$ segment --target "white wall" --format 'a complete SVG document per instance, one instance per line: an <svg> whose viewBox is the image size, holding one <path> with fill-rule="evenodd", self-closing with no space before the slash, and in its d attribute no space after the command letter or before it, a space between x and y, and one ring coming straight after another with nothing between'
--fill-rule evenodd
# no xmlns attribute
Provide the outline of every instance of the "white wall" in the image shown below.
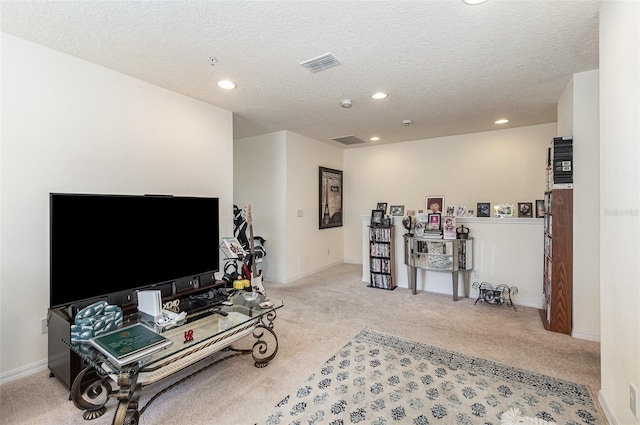
<svg viewBox="0 0 640 425"><path fill-rule="evenodd" d="M249 203L252 207L252 212L254 235L265 238L264 250L267 254L261 263L257 264L257 268L263 272L263 279L273 281L281 281L286 274L287 262L286 257L279 254L287 251L287 245L283 206L286 202L287 169L286 148L286 132L277 132L260 136L234 140L234 170L233 174L234 194L233 198L236 205L241 208L245 208Z"/></svg>
<svg viewBox="0 0 640 425"><path fill-rule="evenodd" d="M267 238L265 246L267 253L263 265L266 280L276 282L290 282L343 261L343 227L319 230L319 166L342 170L342 149L287 131L283 131L234 141L234 200L240 207L251 202L254 221L254 232Z"/></svg>
<svg viewBox="0 0 640 425"><path fill-rule="evenodd" d="M574 225L573 234L574 238L573 269L573 336L588 339L599 340L600 332L600 299L599 295L600 285L599 237L600 221L600 210L594 207L596 200L600 199L600 160L599 95L599 70L577 73L573 76L574 90L574 122L573 126L574 146L574 162L576 166L574 170Z"/></svg>
<svg viewBox="0 0 640 425"><path fill-rule="evenodd" d="M375 146L344 150L344 166L347 173L345 188L345 262L362 263L363 259L362 251L361 216L370 214L378 202L386 202L390 205L404 205L406 209L425 209L425 195L444 195L446 205L464 205L475 210L477 202L504 203L532 202L543 197L545 185L545 171L544 167L547 147L556 134L556 124L548 124ZM537 255L542 268L542 250Z"/></svg>
<svg viewBox="0 0 640 425"><path fill-rule="evenodd" d="M0 157L0 342L0 371L1 381L46 366L47 337L41 334L40 319L45 317L49 303L49 192L68 192L136 194L154 193L220 197L221 235L232 231L232 179L224 176L232 176L232 113L223 110L6 34L2 33L2 110Z"/></svg>
<svg viewBox="0 0 640 425"><path fill-rule="evenodd" d="M466 275L470 298L477 298L479 292L472 287L474 282L486 282L495 287L502 284L518 288L512 299L515 305L542 308L542 281L541 252L543 252L543 218L457 218L457 226L463 225L470 229L469 237L473 239L473 270ZM416 290L447 294L453 294L451 273L417 269ZM404 235L406 231L402 225L400 217L394 217L394 248L395 279L398 287L409 288L408 269L404 262ZM363 257L368 257L369 216L362 216L362 235ZM369 267L368 261L363 261L363 282L370 282ZM465 273L459 273L458 296L464 296L463 280Z"/></svg>
<svg viewBox="0 0 640 425"><path fill-rule="evenodd" d="M565 88L557 104L557 132L556 136L573 136L574 102L574 80L573 76Z"/></svg>
<svg viewBox="0 0 640 425"><path fill-rule="evenodd" d="M594 207L594 202L600 198L599 129L599 93L598 70L577 73L571 79L558 103L558 136L573 136L574 152L574 213L573 232L574 242L573 247L572 336L599 341L600 327L599 306L600 302L599 291L600 286L599 273L599 230L600 210Z"/></svg>
<svg viewBox="0 0 640 425"><path fill-rule="evenodd" d="M343 170L343 153L342 149L287 131L287 187L286 218L288 249L287 254L287 281L295 280L338 263L342 263L344 258L344 227L319 229L320 204L319 193L319 166ZM343 188L349 185L349 173L343 175ZM298 211L302 211L302 217L297 217Z"/></svg>
<svg viewBox="0 0 640 425"><path fill-rule="evenodd" d="M600 263L601 301L600 309L601 323L601 390L599 398L612 425L626 425L639 424L640 420L632 415L629 405L629 387L631 383L640 391L640 286L638 279L640 271L640 172L638 167L640 156L640 3L633 1L606 1L602 3L600 11L600 199Z"/></svg>

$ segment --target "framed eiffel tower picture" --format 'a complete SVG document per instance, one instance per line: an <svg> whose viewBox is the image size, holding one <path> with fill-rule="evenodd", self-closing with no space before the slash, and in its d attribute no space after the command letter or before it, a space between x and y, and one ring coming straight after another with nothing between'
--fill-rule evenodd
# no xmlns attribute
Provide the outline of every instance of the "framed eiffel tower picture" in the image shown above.
<svg viewBox="0 0 640 425"><path fill-rule="evenodd" d="M342 212L343 204L343 171L323 167L319 167L319 229L338 227L343 226L343 216Z"/></svg>

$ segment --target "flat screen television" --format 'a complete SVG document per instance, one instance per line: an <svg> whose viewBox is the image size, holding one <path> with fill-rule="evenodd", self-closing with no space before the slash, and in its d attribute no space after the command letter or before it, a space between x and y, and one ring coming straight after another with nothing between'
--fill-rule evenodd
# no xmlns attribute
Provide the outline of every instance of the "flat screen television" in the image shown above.
<svg viewBox="0 0 640 425"><path fill-rule="evenodd" d="M50 193L50 308L70 306L82 300L104 297L108 294L133 291L152 284L167 288L182 278L191 283L204 276L213 279L213 273L219 270L219 198L198 197L110 195Z"/></svg>

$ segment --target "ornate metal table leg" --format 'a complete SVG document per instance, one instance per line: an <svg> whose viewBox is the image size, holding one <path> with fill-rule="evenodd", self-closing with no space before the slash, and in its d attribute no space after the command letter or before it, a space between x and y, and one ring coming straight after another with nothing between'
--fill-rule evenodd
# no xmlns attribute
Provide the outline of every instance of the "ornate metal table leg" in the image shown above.
<svg viewBox="0 0 640 425"><path fill-rule="evenodd" d="M261 322L257 325L253 332L253 336L257 339L253 346L252 355L255 367L260 368L266 367L270 361L274 358L278 350L278 340L273 328L273 322L276 317L276 311L274 310L261 317ZM267 339L271 339L271 346L268 342Z"/></svg>
<svg viewBox="0 0 640 425"><path fill-rule="evenodd" d="M119 403L116 410L112 424L115 425L137 425L139 420L138 401L141 391L141 384L137 383L138 374L121 373L123 374L118 375L118 384L120 388L117 396Z"/></svg>
<svg viewBox="0 0 640 425"><path fill-rule="evenodd" d="M110 384L108 377L103 377L99 380L90 384L85 391L82 391L81 386L83 378L86 372L93 368L89 366L82 370L74 380L71 388L70 395L73 402L76 407L85 411L82 416L86 420L91 420L102 416L106 410L105 405L108 400L110 395L114 393ZM93 403L102 395L105 398L99 404Z"/></svg>

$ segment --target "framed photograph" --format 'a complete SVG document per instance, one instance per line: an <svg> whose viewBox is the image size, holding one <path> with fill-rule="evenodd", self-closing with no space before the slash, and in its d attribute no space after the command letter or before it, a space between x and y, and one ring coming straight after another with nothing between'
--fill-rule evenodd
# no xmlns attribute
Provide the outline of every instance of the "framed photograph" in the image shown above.
<svg viewBox="0 0 640 425"><path fill-rule="evenodd" d="M544 217L546 212L545 209L544 200L537 200L535 201L536 205L536 218Z"/></svg>
<svg viewBox="0 0 640 425"><path fill-rule="evenodd" d="M456 207L451 205L446 207L446 212L445 216L454 216Z"/></svg>
<svg viewBox="0 0 640 425"><path fill-rule="evenodd" d="M443 225L443 239L457 239L456 230L456 220L455 216L445 216L443 220L444 220Z"/></svg>
<svg viewBox="0 0 640 425"><path fill-rule="evenodd" d="M491 208L490 203L477 203L477 217L491 217Z"/></svg>
<svg viewBox="0 0 640 425"><path fill-rule="evenodd" d="M475 211L472 209L471 209L467 211L467 217L474 217L475 215Z"/></svg>
<svg viewBox="0 0 640 425"><path fill-rule="evenodd" d="M378 202L377 205L376 209L378 210L382 210L384 215L385 213L386 215L387 207L387 203Z"/></svg>
<svg viewBox="0 0 640 425"><path fill-rule="evenodd" d="M428 213L428 229L431 230L440 230L441 228L441 214L439 213Z"/></svg>
<svg viewBox="0 0 640 425"><path fill-rule="evenodd" d="M531 202L526 202L520 203L519 201L518 206L518 217L532 217L533 211L533 207Z"/></svg>
<svg viewBox="0 0 640 425"><path fill-rule="evenodd" d="M425 211L428 213L442 213L442 209L444 208L444 196L427 196L425 203Z"/></svg>
<svg viewBox="0 0 640 425"><path fill-rule="evenodd" d="M371 224L372 226L379 225L383 225L384 211L380 209L375 209L371 211Z"/></svg>
<svg viewBox="0 0 640 425"><path fill-rule="evenodd" d="M463 217L465 216L466 208L465 206L458 206L456 209L456 216L459 217Z"/></svg>
<svg viewBox="0 0 640 425"><path fill-rule="evenodd" d="M428 222L424 221L416 221L415 229L415 233L417 237L423 237L424 235L425 230L427 230L428 226Z"/></svg>
<svg viewBox="0 0 640 425"><path fill-rule="evenodd" d="M319 167L319 229L338 227L343 226L343 171L323 167Z"/></svg>
<svg viewBox="0 0 640 425"><path fill-rule="evenodd" d="M393 216L403 216L404 214L404 206L397 205L394 205L390 206L390 214Z"/></svg>
<svg viewBox="0 0 640 425"><path fill-rule="evenodd" d="M514 204L510 203L505 203L501 204L497 204L495 207L494 205L495 212L496 210L495 216L499 218L504 218L513 217L514 213Z"/></svg>

